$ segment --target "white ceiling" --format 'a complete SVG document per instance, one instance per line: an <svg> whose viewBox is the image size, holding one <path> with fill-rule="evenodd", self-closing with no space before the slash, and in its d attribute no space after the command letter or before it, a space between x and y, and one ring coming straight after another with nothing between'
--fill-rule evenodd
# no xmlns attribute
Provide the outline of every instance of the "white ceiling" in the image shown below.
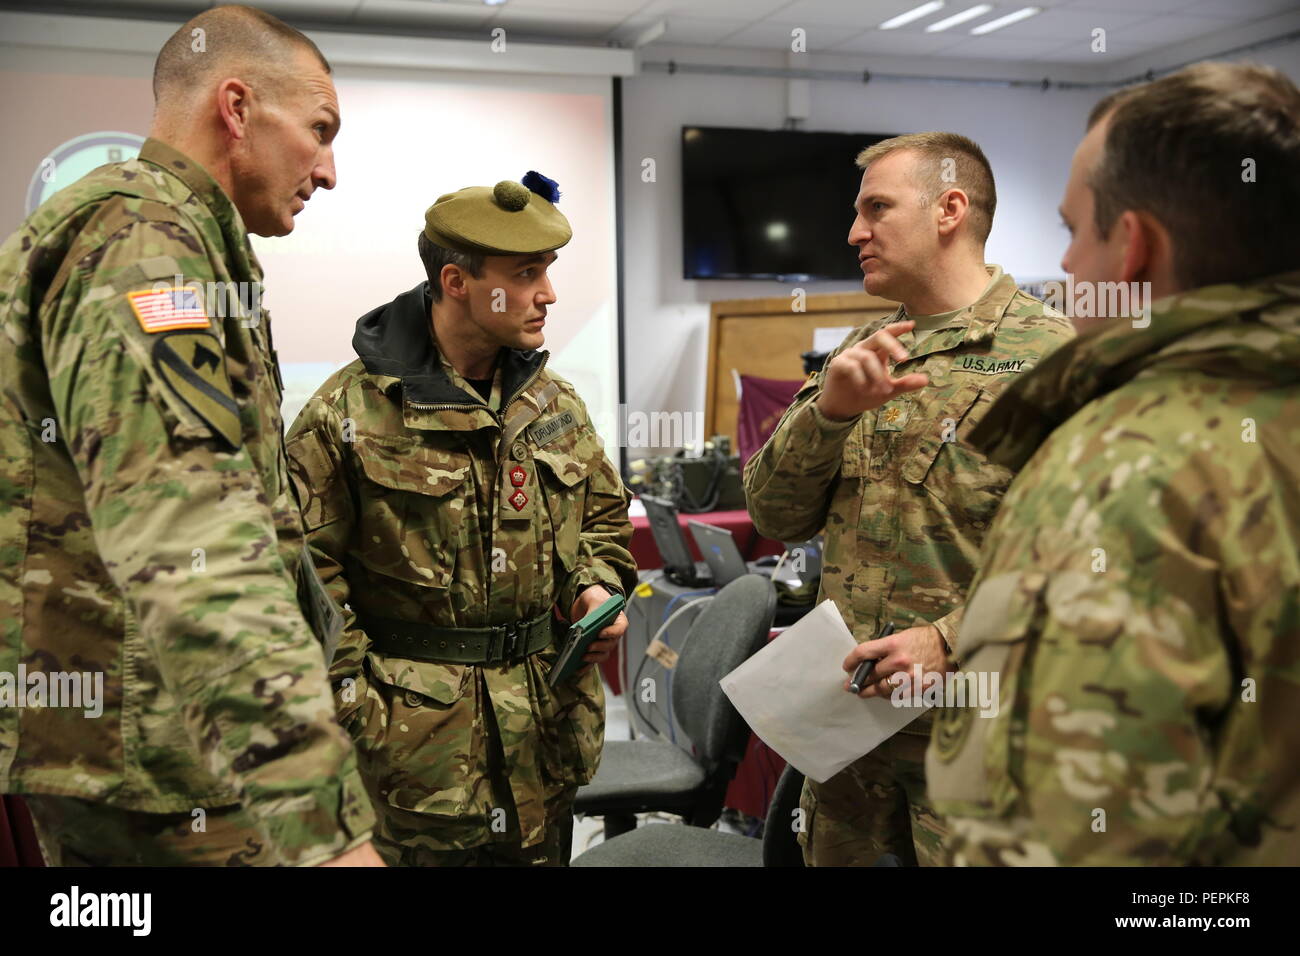
<svg viewBox="0 0 1300 956"><path fill-rule="evenodd" d="M643 32L662 22L665 30L643 50L650 52L659 44L789 51L794 28L804 29L808 52L1026 61L1085 65L1099 58L1092 48L1095 29L1105 29L1106 57L1110 62L1241 27L1298 9L1298 0L1033 0L992 3L991 11L940 33L927 32L924 27L974 6L978 0L946 0L944 8L895 30L879 30L879 24L920 4L923 0L510 0L496 7L472 0L256 0L255 4L298 24L451 36L477 35L499 26L521 38L580 43L632 45ZM0 7L57 12L86 12L183 16L214 4L167 0L45 0L41 4L0 1ZM986 35L971 35L972 28L1032 4L1042 12Z"/></svg>

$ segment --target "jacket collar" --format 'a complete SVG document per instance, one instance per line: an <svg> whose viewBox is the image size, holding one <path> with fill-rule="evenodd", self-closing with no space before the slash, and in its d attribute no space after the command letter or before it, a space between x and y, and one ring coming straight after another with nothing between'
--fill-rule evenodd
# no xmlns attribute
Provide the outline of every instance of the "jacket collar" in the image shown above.
<svg viewBox="0 0 1300 956"><path fill-rule="evenodd" d="M430 405L483 406L481 396L467 393L452 382L441 366L430 330L431 298L426 280L391 301L365 314L357 322L352 345L370 374L400 379L404 400ZM526 351L503 349L501 359L503 409L542 364L547 353L541 350Z"/></svg>
<svg viewBox="0 0 1300 956"><path fill-rule="evenodd" d="M912 332L905 333L907 338L899 340L909 352L908 362L963 345L975 345L992 339L1008 308L1017 294L1018 288L1012 277L995 266L986 268L996 280L980 299L950 318L947 323L931 332L916 349L911 348ZM899 321L903 318L903 310L901 306L884 324Z"/></svg>
<svg viewBox="0 0 1300 956"><path fill-rule="evenodd" d="M1091 401L1123 386L1148 368L1163 365L1211 370L1220 375L1238 374L1258 381L1261 388L1300 380L1300 309L1271 307L1300 302L1300 271L1246 282L1209 286L1169 296L1152 304L1149 324L1137 329L1127 320L1104 320L1059 347L1007 388L969 438L995 462L1017 471L1060 425Z"/></svg>
<svg viewBox="0 0 1300 956"><path fill-rule="evenodd" d="M143 145L137 158L156 167L180 182L188 192L207 208L209 214L220 226L228 248L243 256L254 273L261 275L261 269L240 214L227 194L202 165L160 140L149 138Z"/></svg>

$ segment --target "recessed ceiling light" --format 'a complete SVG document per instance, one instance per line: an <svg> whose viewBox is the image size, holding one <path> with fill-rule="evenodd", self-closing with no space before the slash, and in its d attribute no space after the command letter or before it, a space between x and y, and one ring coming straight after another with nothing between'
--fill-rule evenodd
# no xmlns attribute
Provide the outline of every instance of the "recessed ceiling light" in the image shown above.
<svg viewBox="0 0 1300 956"><path fill-rule="evenodd" d="M879 25L879 29L887 30L897 28L928 15L941 9L946 5L942 0L933 0L892 18Z"/></svg>
<svg viewBox="0 0 1300 956"><path fill-rule="evenodd" d="M982 15L992 9L992 4L979 4L966 10L929 25L925 28L926 32L939 32Z"/></svg>
<svg viewBox="0 0 1300 956"><path fill-rule="evenodd" d="M970 31L972 35L982 35L1020 21L1039 13L1042 9L1035 7L1027 7L1007 15L980 25Z"/></svg>
<svg viewBox="0 0 1300 956"><path fill-rule="evenodd" d="M482 0L486 5L495 6L504 4L508 0Z"/></svg>

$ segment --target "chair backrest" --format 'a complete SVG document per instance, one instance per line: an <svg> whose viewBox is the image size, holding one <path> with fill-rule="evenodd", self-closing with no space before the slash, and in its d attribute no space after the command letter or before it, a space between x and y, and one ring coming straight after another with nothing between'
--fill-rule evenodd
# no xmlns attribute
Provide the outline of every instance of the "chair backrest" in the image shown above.
<svg viewBox="0 0 1300 956"><path fill-rule="evenodd" d="M678 722L695 746L697 758L709 773L725 763L740 764L750 731L721 688L719 681L767 643L775 610L776 594L769 578L749 573L721 589L693 623L682 646L672 679L672 705Z"/></svg>
<svg viewBox="0 0 1300 956"><path fill-rule="evenodd" d="M765 822L762 844L763 867L804 867L803 853L798 841L798 832L794 825L796 820L795 811L799 808L804 776L791 765L787 765L778 781L770 802Z"/></svg>

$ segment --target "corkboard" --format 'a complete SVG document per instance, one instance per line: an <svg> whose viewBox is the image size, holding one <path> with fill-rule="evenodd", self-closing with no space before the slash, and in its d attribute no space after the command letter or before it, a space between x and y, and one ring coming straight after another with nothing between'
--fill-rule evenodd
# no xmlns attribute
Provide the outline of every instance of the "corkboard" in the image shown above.
<svg viewBox="0 0 1300 956"><path fill-rule="evenodd" d="M738 406L732 369L744 375L790 380L805 379L800 355L812 348L815 328L843 326L856 327L894 312L898 303L864 293L808 295L803 312L793 312L791 296L718 301L711 304L708 373L706 392L706 435L729 434L735 448Z"/></svg>

